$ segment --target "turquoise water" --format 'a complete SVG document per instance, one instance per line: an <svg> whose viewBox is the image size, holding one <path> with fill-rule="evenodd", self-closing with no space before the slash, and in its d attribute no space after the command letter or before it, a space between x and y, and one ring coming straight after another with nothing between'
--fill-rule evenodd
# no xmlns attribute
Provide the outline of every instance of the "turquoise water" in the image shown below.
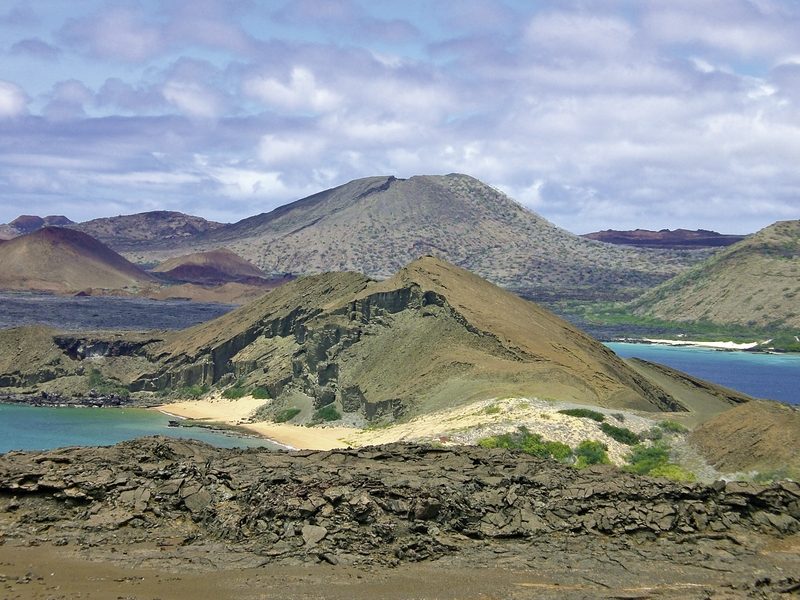
<svg viewBox="0 0 800 600"><path fill-rule="evenodd" d="M800 404L800 354L773 354L742 352L729 352L703 348L677 347L658 345L614 342L605 344L622 358L635 357L669 366L705 380L729 387L756 397L771 399L793 404Z"/></svg>
<svg viewBox="0 0 800 600"><path fill-rule="evenodd" d="M159 412L141 409L50 408L0 404L0 453L12 450L40 450L66 446L108 445L142 436L159 435L202 440L219 447L230 447L277 446L263 439L237 437L200 428L171 428L167 426L169 417Z"/></svg>

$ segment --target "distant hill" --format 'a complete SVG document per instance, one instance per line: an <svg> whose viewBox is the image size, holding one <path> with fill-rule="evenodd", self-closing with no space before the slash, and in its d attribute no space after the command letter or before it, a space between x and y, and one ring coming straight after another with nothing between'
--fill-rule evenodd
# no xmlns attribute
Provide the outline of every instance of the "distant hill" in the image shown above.
<svg viewBox="0 0 800 600"><path fill-rule="evenodd" d="M32 233L12 239L0 245L0 289L42 290L59 292L76 291L88 288L119 289L154 282L154 277L134 265L112 250L86 234L74 230L47 226Z"/></svg>
<svg viewBox="0 0 800 600"><path fill-rule="evenodd" d="M88 234L120 252L128 251L151 245L163 245L172 246L213 230L222 226L222 224L178 212L168 211L153 211L144 213L96 219L73 225L72 228Z"/></svg>
<svg viewBox="0 0 800 600"><path fill-rule="evenodd" d="M221 284L231 282L244 282L262 279L266 280L268 275L233 252L224 248L205 252L195 253L170 259L150 270L170 280L188 283L213 284Z"/></svg>
<svg viewBox="0 0 800 600"><path fill-rule="evenodd" d="M47 226L55 226L62 227L75 223L63 215L53 215L42 217L31 215L21 215L9 223L0 225L0 239L10 239L36 231Z"/></svg>
<svg viewBox="0 0 800 600"><path fill-rule="evenodd" d="M723 324L738 324L763 327L800 327L800 220L778 222L737 243L686 272L646 293L632 303L631 308L636 314L674 321L710 321Z"/></svg>
<svg viewBox="0 0 800 600"><path fill-rule="evenodd" d="M553 225L500 192L467 175L454 174L443 176L419 176L405 179L383 176L357 180L230 225L222 226L179 243L154 241L132 247L127 255L138 261L149 262L188 251L227 247L269 273L310 273L350 270L380 278L387 277L412 260L429 253L473 271L501 285L528 293L531 297L619 295L654 285L680 272L697 259L690 253L620 247L584 239Z"/></svg>
<svg viewBox="0 0 800 600"><path fill-rule="evenodd" d="M602 231L585 234L581 237L613 244L643 247L681 249L686 248L705 248L729 246L744 239L747 236L722 234L712 231L678 229L674 230L664 229L655 231L640 229L625 231L609 229Z"/></svg>

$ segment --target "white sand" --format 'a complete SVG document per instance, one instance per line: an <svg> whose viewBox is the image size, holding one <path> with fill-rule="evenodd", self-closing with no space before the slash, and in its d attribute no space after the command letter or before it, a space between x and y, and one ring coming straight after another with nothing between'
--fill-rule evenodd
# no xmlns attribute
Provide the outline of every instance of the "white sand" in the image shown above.
<svg viewBox="0 0 800 600"><path fill-rule="evenodd" d="M706 348L732 350L747 350L758 346L762 342L738 343L730 341L720 341L708 342L685 340L655 339L643 338L642 341L653 344L676 346L705 347Z"/></svg>

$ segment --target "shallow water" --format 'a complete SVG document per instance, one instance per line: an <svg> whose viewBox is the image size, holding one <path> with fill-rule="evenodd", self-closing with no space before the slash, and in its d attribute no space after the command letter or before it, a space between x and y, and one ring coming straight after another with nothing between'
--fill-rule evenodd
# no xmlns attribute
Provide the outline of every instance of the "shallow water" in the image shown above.
<svg viewBox="0 0 800 600"><path fill-rule="evenodd" d="M236 436L195 427L167 427L170 417L157 411L141 409L93 408L79 408L75 407L51 408L0 404L0 453L12 450L41 450L67 446L82 446L109 445L142 436L161 435L179 438L197 439L219 447L244 447L267 446L275 449L279 447L265 439Z"/></svg>
<svg viewBox="0 0 800 600"><path fill-rule="evenodd" d="M704 348L667 346L663 345L612 342L605 344L622 358L635 357L669 366L705 380L712 382L761 398L776 400L791 404L800 404L800 354L773 354L732 351L722 351Z"/></svg>

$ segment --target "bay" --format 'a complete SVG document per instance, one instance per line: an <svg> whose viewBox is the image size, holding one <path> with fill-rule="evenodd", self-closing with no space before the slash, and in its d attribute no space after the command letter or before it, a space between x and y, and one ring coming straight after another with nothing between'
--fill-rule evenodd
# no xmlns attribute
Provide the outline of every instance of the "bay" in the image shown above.
<svg viewBox="0 0 800 600"><path fill-rule="evenodd" d="M774 354L734 351L723 351L705 348L616 342L607 342L607 346L623 358L635 357L671 367L708 381L719 384L756 397L780 401L791 404L800 404L800 354Z"/></svg>
<svg viewBox="0 0 800 600"><path fill-rule="evenodd" d="M171 437L197 439L219 447L245 447L266 446L276 450L279 446L263 438L237 436L195 427L168 427L169 417L160 412L142 409L92 408L65 407L61 408L35 407L22 405L0 404L0 453L12 450L42 450L68 446L86 446L109 445L143 436L162 435Z"/></svg>

